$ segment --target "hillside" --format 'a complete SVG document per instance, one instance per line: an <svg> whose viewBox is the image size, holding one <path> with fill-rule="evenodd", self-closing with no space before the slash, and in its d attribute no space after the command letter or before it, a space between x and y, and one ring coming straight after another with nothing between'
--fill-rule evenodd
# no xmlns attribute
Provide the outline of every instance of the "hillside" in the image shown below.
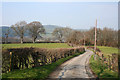
<svg viewBox="0 0 120 80"><path fill-rule="evenodd" d="M43 25L46 31L46 35L44 36L48 37L46 36L51 36L51 34L54 30L54 29L59 27L60 26L52 25ZM7 26L2 26L1 28L0 26L0 30L2 30L2 35L0 35L1 38L2 36L5 37L5 34L9 27ZM15 37L15 34L14 36L15 32L13 31L14 30L10 28L10 32L9 37ZM28 32L27 33L26 31L25 36L28 36Z"/></svg>
<svg viewBox="0 0 120 80"><path fill-rule="evenodd" d="M52 36L52 33L54 31L55 28L59 28L60 26L56 26L56 25L43 25L46 31L46 34L43 34L41 35L43 38L40 37L36 38L38 39L38 41L41 39L41 40L43 39L44 40L48 41L48 40L51 40L52 39L52 40L55 40L56 39L54 36ZM16 33L14 31L12 28L10 28L10 34L9 33L8 42L20 42L20 40L18 36L15 36ZM2 26L2 27L0 27L0 30L2 30L2 33L0 34L0 39L1 39L1 37L3 37L3 39L2 40L5 41L5 34L6 32L9 28L8 26ZM25 42L30 41L31 42L32 39L29 37L29 32L27 31L25 32L25 34L24 34L24 40ZM74 30L78 30L78 31L86 31L81 29L74 29ZM1 31L0 31L1 32Z"/></svg>
<svg viewBox="0 0 120 80"><path fill-rule="evenodd" d="M46 31L46 33L51 33L55 30L54 29L59 27L61 26L51 25L43 25Z"/></svg>

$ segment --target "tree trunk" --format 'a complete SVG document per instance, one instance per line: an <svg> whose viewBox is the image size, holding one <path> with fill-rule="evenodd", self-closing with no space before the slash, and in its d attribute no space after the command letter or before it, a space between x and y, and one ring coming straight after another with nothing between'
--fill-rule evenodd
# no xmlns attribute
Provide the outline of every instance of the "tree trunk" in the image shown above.
<svg viewBox="0 0 120 80"><path fill-rule="evenodd" d="M8 41L8 36L6 36L5 42L7 45Z"/></svg>
<svg viewBox="0 0 120 80"><path fill-rule="evenodd" d="M23 38L21 38L21 44L23 44Z"/></svg>
<svg viewBox="0 0 120 80"><path fill-rule="evenodd" d="M62 43L62 40L60 38L60 43Z"/></svg>
<svg viewBox="0 0 120 80"><path fill-rule="evenodd" d="M34 38L33 38L33 42L34 44L36 39Z"/></svg>

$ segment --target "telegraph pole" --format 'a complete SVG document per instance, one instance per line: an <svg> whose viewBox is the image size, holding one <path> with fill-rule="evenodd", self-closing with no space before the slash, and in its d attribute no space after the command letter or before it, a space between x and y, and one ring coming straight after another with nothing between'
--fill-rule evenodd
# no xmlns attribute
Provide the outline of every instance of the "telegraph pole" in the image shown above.
<svg viewBox="0 0 120 80"><path fill-rule="evenodd" d="M84 33L84 46L86 52L85 43L85 31Z"/></svg>
<svg viewBox="0 0 120 80"><path fill-rule="evenodd" d="M84 35L84 48L85 46L85 33Z"/></svg>
<svg viewBox="0 0 120 80"><path fill-rule="evenodd" d="M96 54L96 39L97 33L96 35L97 31L97 18L96 20L95 31L95 39L94 50Z"/></svg>

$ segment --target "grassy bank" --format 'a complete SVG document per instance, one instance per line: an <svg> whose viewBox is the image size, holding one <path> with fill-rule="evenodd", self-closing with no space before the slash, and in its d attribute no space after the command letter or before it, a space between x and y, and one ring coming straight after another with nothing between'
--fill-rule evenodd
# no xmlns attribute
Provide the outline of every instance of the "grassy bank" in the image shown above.
<svg viewBox="0 0 120 80"><path fill-rule="evenodd" d="M65 43L33 43L35 44L31 43L25 43L23 44L2 44L2 49L15 48L20 48L31 47L44 48L72 48Z"/></svg>
<svg viewBox="0 0 120 80"><path fill-rule="evenodd" d="M118 72L116 72L114 71L109 69L105 63L104 64L102 60L101 62L100 56L99 58L96 54L96 60L94 60L94 56L95 55L91 56L90 61L90 67L95 74L100 78L117 78L118 76ZM117 48L102 46L97 46L97 48L99 48L102 53L103 53L106 58L109 56L107 55L112 55L114 53L118 54L118 49Z"/></svg>
<svg viewBox="0 0 120 80"><path fill-rule="evenodd" d="M96 60L94 60L94 56L92 56L90 60L90 66L93 72L100 78L115 78L113 77L117 78L118 74L119 73L109 69L105 63L104 64L102 60L101 62L101 59L97 56ZM112 55L113 53L118 54L118 49L117 48L102 46L97 46L97 48L99 48L102 53L103 53L106 58L108 58L108 55Z"/></svg>
<svg viewBox="0 0 120 80"><path fill-rule="evenodd" d="M54 70L55 70L55 68L67 60L71 59L72 58L81 54L83 53L77 53L73 55L65 58L60 59L57 61L51 64L39 67L29 69L19 70L15 70L13 71L2 75L3 78L38 78L43 79L47 78L50 73Z"/></svg>
<svg viewBox="0 0 120 80"><path fill-rule="evenodd" d="M117 78L118 77L118 73L108 69L109 68L105 65L107 64L104 64L98 56L96 56L96 60L94 60L94 55L92 55L90 59L90 67L95 74L100 78Z"/></svg>

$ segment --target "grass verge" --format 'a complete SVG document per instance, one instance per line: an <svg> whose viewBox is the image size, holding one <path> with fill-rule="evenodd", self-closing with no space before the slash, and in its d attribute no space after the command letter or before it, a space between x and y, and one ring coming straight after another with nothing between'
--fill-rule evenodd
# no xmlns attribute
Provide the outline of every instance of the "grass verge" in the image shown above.
<svg viewBox="0 0 120 80"><path fill-rule="evenodd" d="M34 79L32 78L46 79L50 73L56 69L57 67L58 66L62 64L64 62L70 59L83 53L82 51L81 53L77 53L71 56L64 58L60 59L57 61L51 64L46 65L39 67L29 69L19 70L15 70L11 72L3 74L2 76L3 80L5 78L30 78Z"/></svg>
<svg viewBox="0 0 120 80"><path fill-rule="evenodd" d="M92 55L90 59L90 67L95 74L100 78L118 78L118 73L108 69L109 68L105 65L107 64L104 64L98 56L96 56L96 60L94 60L94 55Z"/></svg>

